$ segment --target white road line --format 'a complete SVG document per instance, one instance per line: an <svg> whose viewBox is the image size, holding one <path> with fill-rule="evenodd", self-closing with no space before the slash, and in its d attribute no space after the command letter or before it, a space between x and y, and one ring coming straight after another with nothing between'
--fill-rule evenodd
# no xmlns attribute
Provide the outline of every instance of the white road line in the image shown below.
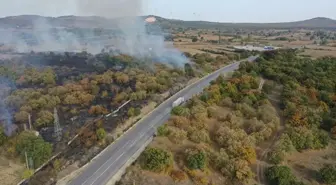
<svg viewBox="0 0 336 185"><path fill-rule="evenodd" d="M89 185L93 185L106 171L117 161L128 151L124 152L120 155L119 155L117 159L112 162L97 178L93 179L95 180ZM138 140L134 140L129 146L130 146L130 150ZM143 132L139 138L141 138L148 132ZM126 144L125 145L126 147Z"/></svg>
<svg viewBox="0 0 336 185"><path fill-rule="evenodd" d="M88 178L87 178L86 182L85 180L83 184L86 184L87 181L91 179L91 177L93 177L104 165L110 161L111 158L112 160L112 156L102 165ZM126 142L125 146L124 144L123 147L118 150L122 149L127 146L127 144L131 141L127 141L129 142Z"/></svg>
<svg viewBox="0 0 336 185"><path fill-rule="evenodd" d="M127 152L123 152L122 154L118 156L118 158L111 163L100 175L96 178L95 179L90 185L93 185L107 170L117 161ZM152 121L152 123L149 128L150 129L148 129L140 135L139 139L143 139L142 138L149 130L153 128L153 126L157 123L156 121ZM160 115L161 117L161 120L168 112L169 114L169 110L168 108L165 112L164 116L161 116L161 114L160 114L154 118L157 119ZM129 146L130 146L130 150L138 140L134 140ZM100 170L98 168L98 170L96 172ZM127 145L126 143L125 146ZM101 168L103 165L100 167ZM105 166L105 163L104 164Z"/></svg>

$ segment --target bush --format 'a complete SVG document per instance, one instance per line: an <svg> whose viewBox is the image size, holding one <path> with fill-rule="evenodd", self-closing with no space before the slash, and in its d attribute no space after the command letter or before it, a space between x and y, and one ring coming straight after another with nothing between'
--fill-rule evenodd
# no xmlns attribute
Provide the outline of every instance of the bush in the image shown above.
<svg viewBox="0 0 336 185"><path fill-rule="evenodd" d="M34 170L29 169L25 169L23 172L22 177L24 179L28 179L34 174Z"/></svg>
<svg viewBox="0 0 336 185"><path fill-rule="evenodd" d="M285 155L284 151L283 151L279 149L274 149L267 153L267 157L270 163L271 162L272 164L276 164L276 165L281 163L284 159Z"/></svg>
<svg viewBox="0 0 336 185"><path fill-rule="evenodd" d="M157 131L157 135L160 136L167 136L169 133L170 132L168 126L165 124L163 125L159 127L158 127Z"/></svg>
<svg viewBox="0 0 336 185"><path fill-rule="evenodd" d="M139 116L141 114L141 110L138 106L136 109L135 107L134 114L135 116Z"/></svg>
<svg viewBox="0 0 336 185"><path fill-rule="evenodd" d="M206 162L206 156L204 152L202 151L188 150L187 153L187 160L186 158L187 163L187 167L190 169L194 170L199 169L203 170L205 168Z"/></svg>
<svg viewBox="0 0 336 185"><path fill-rule="evenodd" d="M163 150L158 148L148 148L143 152L142 156L143 160L142 167L143 169L148 170L155 172L161 172L171 165L172 159L172 155L166 151Z"/></svg>
<svg viewBox="0 0 336 185"><path fill-rule="evenodd" d="M171 112L172 115L183 116L187 116L191 113L189 113L189 109L181 106L177 106L173 108Z"/></svg>
<svg viewBox="0 0 336 185"><path fill-rule="evenodd" d="M324 182L324 183L331 184L336 184L336 168L335 166L327 165L325 166L319 170L319 173L318 173L320 180Z"/></svg>
<svg viewBox="0 0 336 185"><path fill-rule="evenodd" d="M58 159L56 159L53 163L53 169L54 169L56 173L60 172L60 171L62 167L61 161Z"/></svg>
<svg viewBox="0 0 336 185"><path fill-rule="evenodd" d="M180 129L183 128L187 127L190 123L190 120L189 122L188 118L180 116L174 116L171 118L173 122L175 127L180 128Z"/></svg>
<svg viewBox="0 0 336 185"><path fill-rule="evenodd" d="M98 139L98 140L102 140L105 139L106 135L106 131L102 128L100 128L96 131L96 135Z"/></svg>
<svg viewBox="0 0 336 185"><path fill-rule="evenodd" d="M173 143L178 144L183 143L184 140L187 139L187 132L183 130L179 129L172 129L171 131L170 129L169 138Z"/></svg>
<svg viewBox="0 0 336 185"><path fill-rule="evenodd" d="M269 182L269 184L276 185L303 185L303 183L302 182L298 182L295 177L292 173L290 168L286 166L275 166L268 168L266 172L265 173L266 177Z"/></svg>
<svg viewBox="0 0 336 185"><path fill-rule="evenodd" d="M288 134L293 144L298 151L304 150L307 149L321 149L326 147L329 143L329 138L328 134L321 130L317 129L309 129L302 127L298 127L300 128L293 128L289 130Z"/></svg>
<svg viewBox="0 0 336 185"><path fill-rule="evenodd" d="M200 143L202 142L206 143L210 142L210 137L207 130L203 129L201 130L197 129L193 129L189 131L189 139L194 142L196 143Z"/></svg>
<svg viewBox="0 0 336 185"><path fill-rule="evenodd" d="M127 114L130 118L131 117L135 116L135 110L132 106L128 111Z"/></svg>

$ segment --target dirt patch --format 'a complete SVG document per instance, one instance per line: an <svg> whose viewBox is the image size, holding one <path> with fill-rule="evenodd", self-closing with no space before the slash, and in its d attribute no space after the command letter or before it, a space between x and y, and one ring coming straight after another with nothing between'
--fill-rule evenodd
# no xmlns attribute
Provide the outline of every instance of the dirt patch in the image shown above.
<svg viewBox="0 0 336 185"><path fill-rule="evenodd" d="M18 183L22 180L21 177L25 168L24 164L21 164L8 159L3 157L0 157L0 179L1 185L13 185Z"/></svg>
<svg viewBox="0 0 336 185"><path fill-rule="evenodd" d="M336 57L336 50L322 50L308 49L304 49L306 50L302 53L300 54L302 55L306 55L310 56L314 58L317 58L325 56L331 56Z"/></svg>

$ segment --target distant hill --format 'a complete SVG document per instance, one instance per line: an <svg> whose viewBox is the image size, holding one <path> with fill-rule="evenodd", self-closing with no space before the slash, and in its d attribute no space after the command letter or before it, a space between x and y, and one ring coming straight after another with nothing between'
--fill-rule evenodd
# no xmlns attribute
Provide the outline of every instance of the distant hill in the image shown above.
<svg viewBox="0 0 336 185"><path fill-rule="evenodd" d="M254 28L258 29L267 28L307 28L311 29L318 28L332 29L336 29L336 20L331 19L327 18L319 17L307 20L301 21L292 22L274 23L218 23L214 22L198 21L194 21L172 20L166 19L159 17L157 17L158 20L167 25L171 24L177 26L181 27L214 28Z"/></svg>
<svg viewBox="0 0 336 185"><path fill-rule="evenodd" d="M163 28L172 27L180 27L187 28L185 27L200 28L208 29L215 28L253 28L257 29L276 28L306 28L313 29L315 28L336 29L336 20L331 19L327 18L319 17L307 20L293 22L273 23L224 23L201 21L188 21L169 19L164 18L156 16L158 22ZM64 27L69 28L73 27L88 28L112 28L115 26L117 19L109 19L101 17L92 16L88 17L74 16L49 17L45 17L36 15L21 15L19 16L15 16L0 18L0 27L3 28L32 28L35 21L41 21L42 24L44 20L53 27ZM148 16L144 16L140 18L144 18Z"/></svg>

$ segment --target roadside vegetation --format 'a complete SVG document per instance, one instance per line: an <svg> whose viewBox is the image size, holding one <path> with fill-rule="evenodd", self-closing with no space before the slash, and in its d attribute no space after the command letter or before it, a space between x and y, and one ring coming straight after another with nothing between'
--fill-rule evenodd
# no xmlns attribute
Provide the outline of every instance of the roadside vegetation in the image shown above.
<svg viewBox="0 0 336 185"><path fill-rule="evenodd" d="M255 63L246 62L241 64L239 69L230 79L218 78L200 95L193 98L184 105L176 107L172 110L172 116L168 122L159 128L157 136L144 153L153 149L164 151L173 155L174 161L163 173L142 167L143 159L141 158L131 167L119 184L128 184L134 180L142 184L150 183L161 184L160 182L182 184L233 184L237 183L248 184L257 184L260 175L270 184L293 184L301 185L315 183L335 184L335 161L324 164L320 164L320 168L312 169L314 173L302 175L292 166L288 166L287 157L296 152L304 153L308 151L326 150L334 144L336 121L335 109L336 83L336 59L328 57L315 60L298 57L295 50L266 51ZM266 166L261 166L263 174L259 174L253 167L263 159L255 150L273 138L277 139L266 154ZM284 125L281 125L278 113L269 100L269 94L275 86L281 84L282 88L279 105ZM258 88L262 78L267 80L260 92ZM146 171L151 171L158 174L154 176Z"/></svg>
<svg viewBox="0 0 336 185"><path fill-rule="evenodd" d="M228 80L220 77L216 80L200 95L187 102L186 105L175 107L172 111L172 117L166 124L158 128L158 137L155 138L153 143L145 150L144 155L149 151L154 149L172 153L174 157L174 163L170 163L169 171L161 174L160 178L155 178L155 183L159 183L163 178L169 183L169 175L172 182L203 184L221 184L221 182L227 182L248 183L253 181L254 175L250 165L256 164L257 154L256 156L255 146L271 137L274 132L276 132L279 126L279 119L274 108L268 100L266 94L258 90L259 82L260 78L246 74L235 73L233 78ZM141 179L135 179L142 184L146 184L150 180L146 176L140 175ZM151 171L150 169L135 165L129 174L135 173L140 168ZM127 184L133 180L127 173L121 184ZM262 114L265 110L269 113L266 115ZM140 158L139 163L143 163L142 158ZM182 178L176 178L177 175Z"/></svg>

